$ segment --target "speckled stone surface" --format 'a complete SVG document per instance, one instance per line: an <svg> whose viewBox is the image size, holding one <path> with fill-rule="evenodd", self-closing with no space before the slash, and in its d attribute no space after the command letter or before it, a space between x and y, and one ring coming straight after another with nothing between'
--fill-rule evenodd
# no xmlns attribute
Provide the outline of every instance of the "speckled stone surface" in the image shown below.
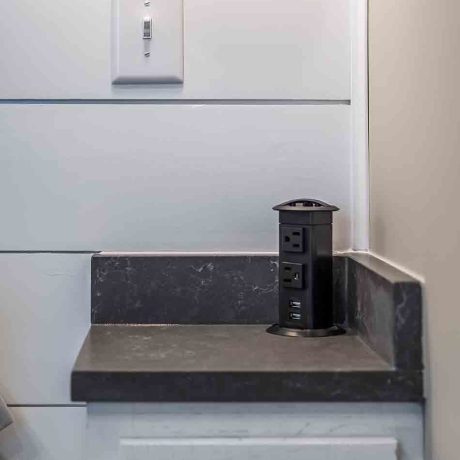
<svg viewBox="0 0 460 460"><path fill-rule="evenodd" d="M353 310L354 321L353 325L359 334L370 346L390 363L400 369L421 369L422 351L422 338L421 286L416 280L382 261L367 254L354 254L347 257L348 263L347 271L348 299L349 304Z"/></svg>
<svg viewBox="0 0 460 460"><path fill-rule="evenodd" d="M132 323L143 324L262 324L277 321L277 282L278 258L266 256L118 256L95 255L92 259L92 324Z"/></svg>
<svg viewBox="0 0 460 460"><path fill-rule="evenodd" d="M344 256L333 256L333 295L334 317L335 323L346 329L353 327L354 321L354 311L351 307L348 301L348 258Z"/></svg>
<svg viewBox="0 0 460 460"><path fill-rule="evenodd" d="M420 399L420 373L395 373L392 367L355 335L299 340L267 334L262 325L178 325L174 326L93 326L85 342L74 369L72 380L72 400L99 401L307 401L312 400L335 401L415 401Z"/></svg>
<svg viewBox="0 0 460 460"><path fill-rule="evenodd" d="M391 370L391 366L372 350L356 335L345 335L307 340L297 340L265 333L266 325L159 325L157 326L93 326L89 334L76 364L75 370L125 371L174 372L182 371L245 372L327 371L332 370L348 372L350 371Z"/></svg>
<svg viewBox="0 0 460 460"><path fill-rule="evenodd" d="M423 399L423 369L421 359L421 296L419 282L368 254L351 253L334 256L334 307L336 322L350 329L346 336L319 338L286 338L267 334L263 325L277 321L277 258L270 256L180 256L96 255L92 262L92 326L72 373L72 399L76 401L419 401Z"/></svg>

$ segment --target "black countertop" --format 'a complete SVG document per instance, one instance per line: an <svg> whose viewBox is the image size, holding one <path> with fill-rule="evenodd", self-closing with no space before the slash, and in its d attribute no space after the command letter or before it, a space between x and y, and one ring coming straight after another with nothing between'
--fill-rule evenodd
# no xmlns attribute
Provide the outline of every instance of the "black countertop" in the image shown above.
<svg viewBox="0 0 460 460"><path fill-rule="evenodd" d="M91 401L294 401L314 400L335 401L417 400L415 390L420 384L420 373L397 372L355 334L323 338L298 339L275 336L265 332L265 325L164 325L144 326L118 325L114 326L92 326L74 368L73 375L73 399Z"/></svg>
<svg viewBox="0 0 460 460"><path fill-rule="evenodd" d="M373 351L357 335L346 335L298 340L265 333L266 326L256 325L155 325L147 326L117 325L115 326L92 326L74 368L75 372L105 371L110 372L257 372L315 372L392 371L391 367Z"/></svg>
<svg viewBox="0 0 460 460"><path fill-rule="evenodd" d="M311 338L282 337L266 333L267 324L247 324L246 314L253 300L261 310L261 297L276 296L276 283L273 257L240 258L241 267L236 269L257 274L257 284L252 289L250 276L236 276L225 267L225 259L206 261L178 257L168 264L170 272L149 273L149 266L156 272L159 262L154 256L124 260L111 256L98 256L93 259L93 296L97 298L95 314L106 311L114 325L93 324L84 343L72 373L72 400L77 401L146 401L420 401L423 397L423 384L420 354L420 288L417 282L380 261L347 257L336 258L335 277L336 314L342 325L355 332L333 337ZM210 276L218 288L220 276L228 292L232 292L228 285L244 278L243 295L234 294L235 298L222 298L220 309L228 303L233 310L231 321L241 324L225 324L230 316L223 315L224 322L217 324L195 324L202 321L207 309L216 308L216 294L211 292L212 302L200 309L196 303L201 285L208 291ZM170 279L178 270L181 278L202 276L206 283L196 278L195 297L188 297L199 318L196 323L190 309L186 311L188 294L182 290L175 305L170 310L162 301L159 309L154 306L158 285L149 294L148 279ZM136 321L136 308L144 324L128 324L120 290L110 289L110 285L119 286L117 279L127 285L129 320ZM148 324L158 315L167 320L168 310L177 320L182 309L187 324ZM134 288L143 282L146 286L139 295ZM239 263L233 256L229 262L234 269ZM190 289L188 282L183 289Z"/></svg>

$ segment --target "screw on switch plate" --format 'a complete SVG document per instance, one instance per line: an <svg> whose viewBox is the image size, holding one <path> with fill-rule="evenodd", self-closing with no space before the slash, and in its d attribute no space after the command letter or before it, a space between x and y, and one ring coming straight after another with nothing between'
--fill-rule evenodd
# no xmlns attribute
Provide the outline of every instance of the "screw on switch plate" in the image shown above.
<svg viewBox="0 0 460 460"><path fill-rule="evenodd" d="M178 84L183 82L183 44L183 0L112 0L112 36L113 46L111 46L112 58L112 83L117 85L132 84Z"/></svg>

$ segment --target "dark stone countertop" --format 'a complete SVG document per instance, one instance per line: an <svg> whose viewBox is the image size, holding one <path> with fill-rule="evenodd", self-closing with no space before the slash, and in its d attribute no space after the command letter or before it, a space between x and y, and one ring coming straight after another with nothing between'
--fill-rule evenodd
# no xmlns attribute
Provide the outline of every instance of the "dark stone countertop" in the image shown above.
<svg viewBox="0 0 460 460"><path fill-rule="evenodd" d="M94 255L92 261L92 325L72 372L71 385L72 400L94 402L229 401L423 401L423 373L421 339L421 287L417 281L387 264L367 254L351 253L334 257L334 306L336 322L350 332L345 335L319 338L296 338L275 336L265 332L267 325L276 320L278 258L274 256L216 255Z"/></svg>
<svg viewBox="0 0 460 460"><path fill-rule="evenodd" d="M418 400L417 389L420 384L420 374L412 372L397 372L356 335L346 335L323 338L298 339L275 336L265 332L266 325L160 325L147 326L117 325L113 326L92 326L73 370L73 399L91 401L340 401Z"/></svg>
<svg viewBox="0 0 460 460"><path fill-rule="evenodd" d="M391 370L390 366L374 352L356 335L347 335L299 340L265 333L266 326L256 325L180 325L118 326L92 326L75 367L75 371L145 372L277 372L364 371L378 371Z"/></svg>

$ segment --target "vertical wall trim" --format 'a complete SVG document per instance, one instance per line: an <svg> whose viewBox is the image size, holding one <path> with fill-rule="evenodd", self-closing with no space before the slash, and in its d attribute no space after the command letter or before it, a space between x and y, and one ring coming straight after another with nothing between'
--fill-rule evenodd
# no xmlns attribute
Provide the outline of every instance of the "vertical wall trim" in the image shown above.
<svg viewBox="0 0 460 460"><path fill-rule="evenodd" d="M351 67L352 71L351 82L351 108L352 138L351 145L352 165L351 169L352 203L352 250L369 250L369 166L368 143L368 54L367 15L368 9L367 0L351 0L351 54L352 58Z"/></svg>

